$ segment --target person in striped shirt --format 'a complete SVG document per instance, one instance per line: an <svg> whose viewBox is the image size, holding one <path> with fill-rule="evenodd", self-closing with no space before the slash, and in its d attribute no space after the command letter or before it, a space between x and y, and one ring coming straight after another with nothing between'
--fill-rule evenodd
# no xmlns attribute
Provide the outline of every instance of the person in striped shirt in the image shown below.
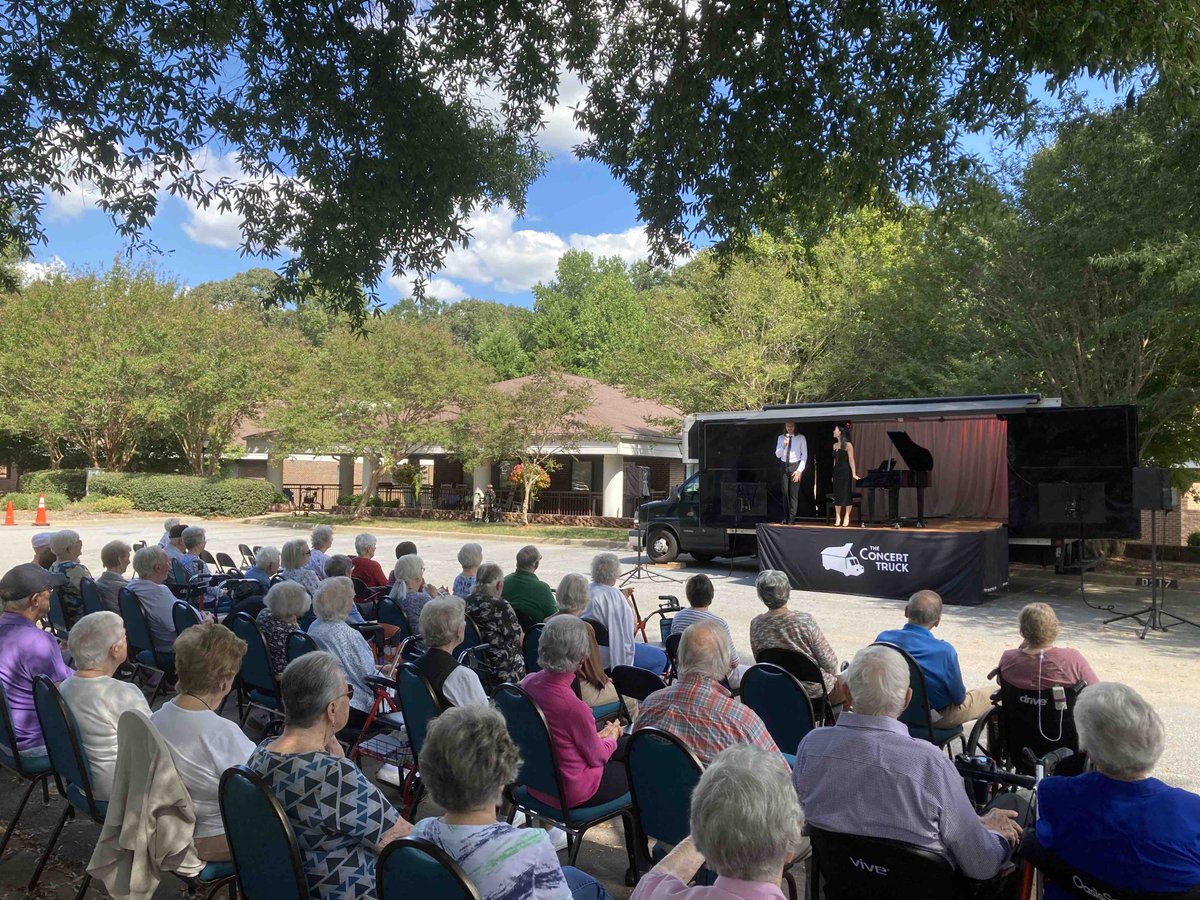
<svg viewBox="0 0 1200 900"><path fill-rule="evenodd" d="M731 669L726 682L732 688L738 688L743 674L750 667L741 663L728 623L710 610L714 597L714 586L709 577L703 573L690 577L685 585L685 594L690 607L675 614L671 622L671 634L682 633L690 626L698 622L711 622L718 623L725 633L728 639Z"/></svg>

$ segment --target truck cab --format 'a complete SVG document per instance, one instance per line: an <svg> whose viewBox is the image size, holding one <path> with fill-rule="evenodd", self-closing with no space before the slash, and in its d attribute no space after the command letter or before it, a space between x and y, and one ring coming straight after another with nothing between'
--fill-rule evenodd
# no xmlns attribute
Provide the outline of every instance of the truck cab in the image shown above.
<svg viewBox="0 0 1200 900"><path fill-rule="evenodd" d="M705 563L726 552L726 536L724 527L701 525L700 473L695 473L674 489L667 499L648 502L639 506L635 514L634 531L630 536L631 542L636 540L644 548L652 562L661 563L674 561L680 553L689 553L696 562Z"/></svg>

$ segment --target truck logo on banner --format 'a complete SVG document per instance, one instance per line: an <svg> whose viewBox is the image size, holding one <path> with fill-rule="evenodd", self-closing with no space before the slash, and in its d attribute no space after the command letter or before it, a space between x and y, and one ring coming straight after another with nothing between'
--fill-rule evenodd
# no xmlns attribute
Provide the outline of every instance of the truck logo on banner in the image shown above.
<svg viewBox="0 0 1200 900"><path fill-rule="evenodd" d="M821 551L822 565L825 570L839 572L848 577L855 577L864 574L863 560L873 563L877 571L905 573L909 572L909 553L885 552L878 546L869 546L859 551L861 558L852 549L853 541L845 544L826 548Z"/></svg>

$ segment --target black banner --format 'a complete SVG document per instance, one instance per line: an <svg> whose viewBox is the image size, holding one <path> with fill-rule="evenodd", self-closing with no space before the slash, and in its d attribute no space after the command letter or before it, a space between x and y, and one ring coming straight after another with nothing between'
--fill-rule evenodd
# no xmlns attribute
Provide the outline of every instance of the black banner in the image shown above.
<svg viewBox="0 0 1200 900"><path fill-rule="evenodd" d="M936 590L947 604L971 605L983 602L986 594L1007 584L1007 529L1002 526L981 530L907 530L822 527L794 527L760 524L757 529L760 568L785 571L794 588L823 592L845 593L904 600L920 589Z"/></svg>

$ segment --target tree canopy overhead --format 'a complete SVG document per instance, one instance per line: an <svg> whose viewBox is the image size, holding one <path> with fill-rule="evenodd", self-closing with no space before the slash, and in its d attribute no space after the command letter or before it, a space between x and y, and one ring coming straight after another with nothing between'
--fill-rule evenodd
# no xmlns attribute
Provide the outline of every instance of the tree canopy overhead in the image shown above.
<svg viewBox="0 0 1200 900"><path fill-rule="evenodd" d="M280 296L311 297L360 317L386 272L425 275L437 270L450 248L467 240L466 219L475 208L504 199L520 211L527 187L543 163L534 138L546 104L556 102L560 75L574 71L588 88L576 116L591 135L579 152L606 163L633 191L656 248L666 258L698 233L739 244L756 229L795 215L817 224L864 202L928 190L960 169L956 140L963 131L1018 125L1031 105L1027 79L1039 74L1061 81L1081 72L1124 79L1142 70L1182 104L1197 82L1197 11L1190 1L1017 0L992 4L745 0L601 0L495 4L464 0L343 0L317 5L255 0L88 0L0 0L0 207L12 210L0 238L26 252L44 237L40 218L45 193L90 182L120 233L141 239L164 192L238 212L245 220L243 250L282 258ZM208 150L228 153L246 174L228 175L205 161Z"/></svg>

